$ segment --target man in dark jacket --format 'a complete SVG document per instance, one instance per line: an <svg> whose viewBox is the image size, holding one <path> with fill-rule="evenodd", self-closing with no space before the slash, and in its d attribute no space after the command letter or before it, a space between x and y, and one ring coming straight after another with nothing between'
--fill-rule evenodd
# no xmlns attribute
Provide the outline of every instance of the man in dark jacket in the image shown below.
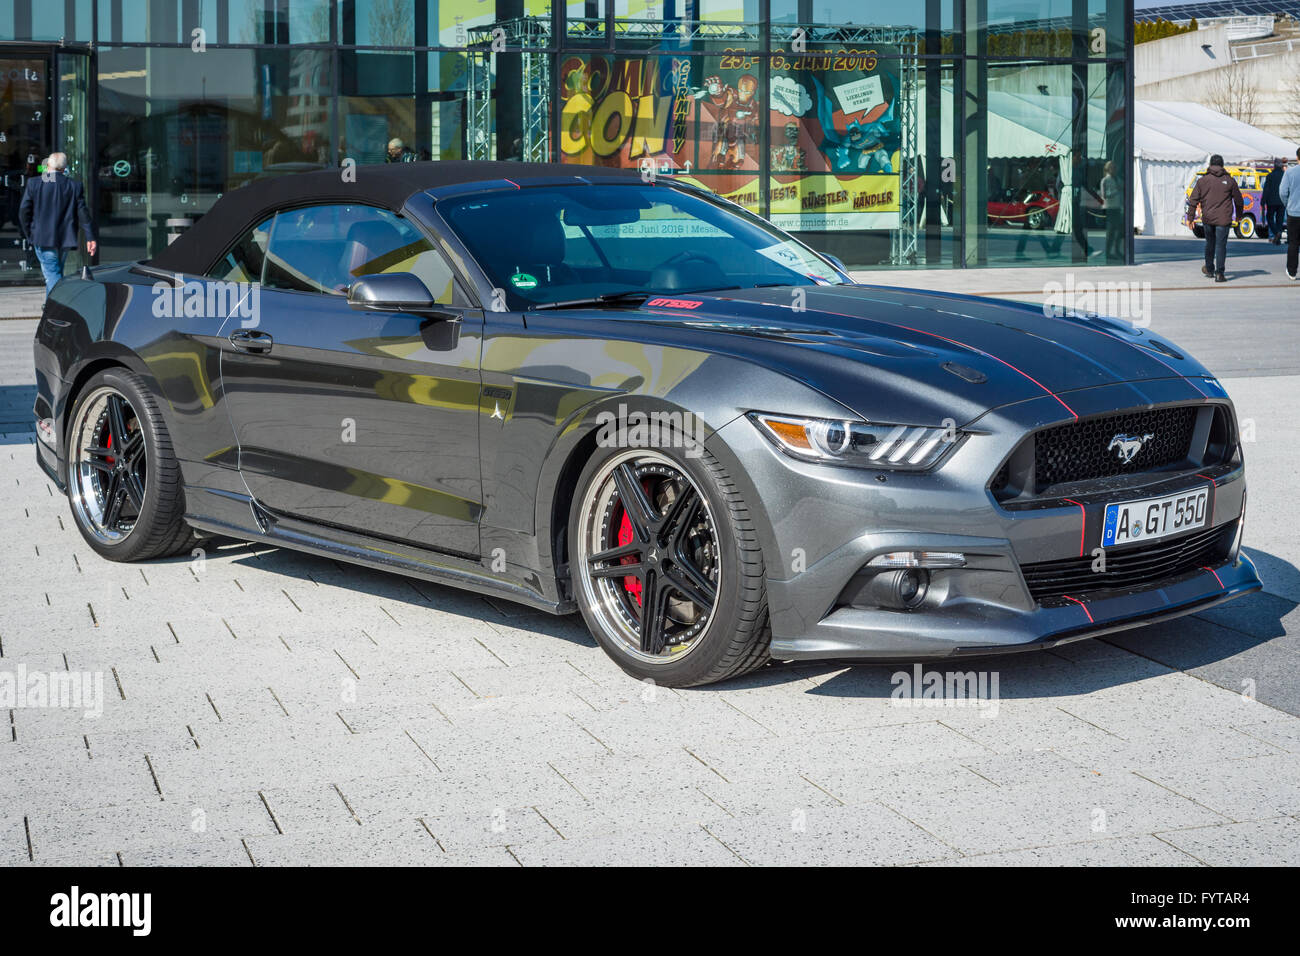
<svg viewBox="0 0 1300 956"><path fill-rule="evenodd" d="M1244 199L1236 181L1224 169L1222 156L1216 154L1211 157L1207 172L1199 178L1187 199L1186 220L1189 227L1194 223L1198 205L1205 236L1205 264L1201 272L1208 277L1213 277L1216 282L1225 282L1226 249L1229 230L1239 221L1244 211Z"/></svg>
<svg viewBox="0 0 1300 956"><path fill-rule="evenodd" d="M66 250L78 248L78 226L86 232L88 254L94 256L97 246L94 229L81 183L65 175L67 156L56 151L47 158L45 172L28 179L20 208L20 222L23 233L34 247L43 272L48 293L62 276L63 263Z"/></svg>
<svg viewBox="0 0 1300 956"><path fill-rule="evenodd" d="M1273 168L1264 181L1262 190L1261 201L1264 208L1265 222L1270 242L1275 245L1281 244L1285 214L1285 206L1279 194L1279 189L1284 173L1284 162L1280 159L1275 159Z"/></svg>

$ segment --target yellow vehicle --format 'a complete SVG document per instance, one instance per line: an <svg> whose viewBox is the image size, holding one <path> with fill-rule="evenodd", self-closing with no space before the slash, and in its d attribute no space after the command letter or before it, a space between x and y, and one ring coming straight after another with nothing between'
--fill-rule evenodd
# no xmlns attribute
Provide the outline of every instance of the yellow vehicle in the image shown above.
<svg viewBox="0 0 1300 956"><path fill-rule="evenodd" d="M1242 214L1235 227L1234 234L1240 238L1267 237L1267 226L1262 201L1262 190L1265 178L1271 172L1272 166L1252 165L1241 166L1230 165L1224 167L1227 173L1233 177L1242 193L1244 206ZM1197 181L1207 172L1203 167L1193 174L1185 190L1185 196L1189 196ZM1204 238L1199 209L1192 229L1197 238Z"/></svg>

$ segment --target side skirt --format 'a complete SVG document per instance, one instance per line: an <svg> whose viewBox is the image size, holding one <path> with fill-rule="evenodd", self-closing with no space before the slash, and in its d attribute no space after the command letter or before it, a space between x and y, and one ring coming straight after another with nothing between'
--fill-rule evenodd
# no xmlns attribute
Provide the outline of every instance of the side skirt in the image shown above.
<svg viewBox="0 0 1300 956"><path fill-rule="evenodd" d="M282 547L434 582L508 600L557 615L569 614L577 610L574 601L552 601L537 592L510 580L487 573L477 561L390 542L369 539L362 535L268 514L263 508L256 509L261 521L255 524L252 499L223 492L195 493L196 489L188 489L189 501L214 496L228 504L241 497L242 513L248 516L248 524L230 514L229 508L219 508L224 518L188 513L185 520L196 530Z"/></svg>

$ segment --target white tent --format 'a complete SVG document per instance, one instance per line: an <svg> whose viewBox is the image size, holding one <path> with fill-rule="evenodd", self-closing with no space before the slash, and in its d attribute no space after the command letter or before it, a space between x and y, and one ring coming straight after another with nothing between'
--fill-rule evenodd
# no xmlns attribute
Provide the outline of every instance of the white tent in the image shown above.
<svg viewBox="0 0 1300 956"><path fill-rule="evenodd" d="M1192 103L1139 101L1135 104L1133 177L1135 226L1144 233L1162 235L1187 234L1182 222L1186 189L1193 174L1204 167L1209 156L1219 152L1229 164L1295 157L1297 146L1204 106ZM1074 165L1071 159L1072 100L1068 97L990 90L987 95L988 158L1059 157L1062 195L1069 195ZM1103 102L1091 99L1087 110L1089 159L1102 159L1106 117ZM946 86L942 92L942 156L954 156L951 127L952 89ZM1063 202L1054 228L1067 234L1071 230L1071 203ZM918 127L925 130L925 98L920 96Z"/></svg>
<svg viewBox="0 0 1300 956"><path fill-rule="evenodd" d="M1228 165L1295 157L1296 145L1197 103L1138 101L1135 105L1135 130L1133 178L1134 198L1134 226L1144 233L1159 235L1184 235L1185 191L1195 173L1204 167L1210 154L1221 154Z"/></svg>
<svg viewBox="0 0 1300 956"><path fill-rule="evenodd" d="M987 94L987 158L1058 158L1062 195L1068 195L1072 185L1074 165L1071 158L1072 120L1072 101L1068 97L989 90ZM952 90L946 86L942 91L942 155L953 156L951 112ZM1088 111L1088 143L1100 145L1104 140L1104 113L1098 104L1090 104ZM1055 225L1056 232L1068 233L1072 230L1071 203L1061 203ZM918 101L920 114L917 127L925 129L925 100L922 96Z"/></svg>

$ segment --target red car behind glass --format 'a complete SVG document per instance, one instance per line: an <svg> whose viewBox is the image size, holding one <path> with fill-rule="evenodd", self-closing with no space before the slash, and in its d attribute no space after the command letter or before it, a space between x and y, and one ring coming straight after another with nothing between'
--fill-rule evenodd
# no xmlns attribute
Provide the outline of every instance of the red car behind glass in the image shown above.
<svg viewBox="0 0 1300 956"><path fill-rule="evenodd" d="M1007 190L1001 199L991 199L987 205L988 218L991 224L1022 224L1031 229L1048 229L1055 223L1060 201L1049 192L1036 190L1024 190L1014 193Z"/></svg>

